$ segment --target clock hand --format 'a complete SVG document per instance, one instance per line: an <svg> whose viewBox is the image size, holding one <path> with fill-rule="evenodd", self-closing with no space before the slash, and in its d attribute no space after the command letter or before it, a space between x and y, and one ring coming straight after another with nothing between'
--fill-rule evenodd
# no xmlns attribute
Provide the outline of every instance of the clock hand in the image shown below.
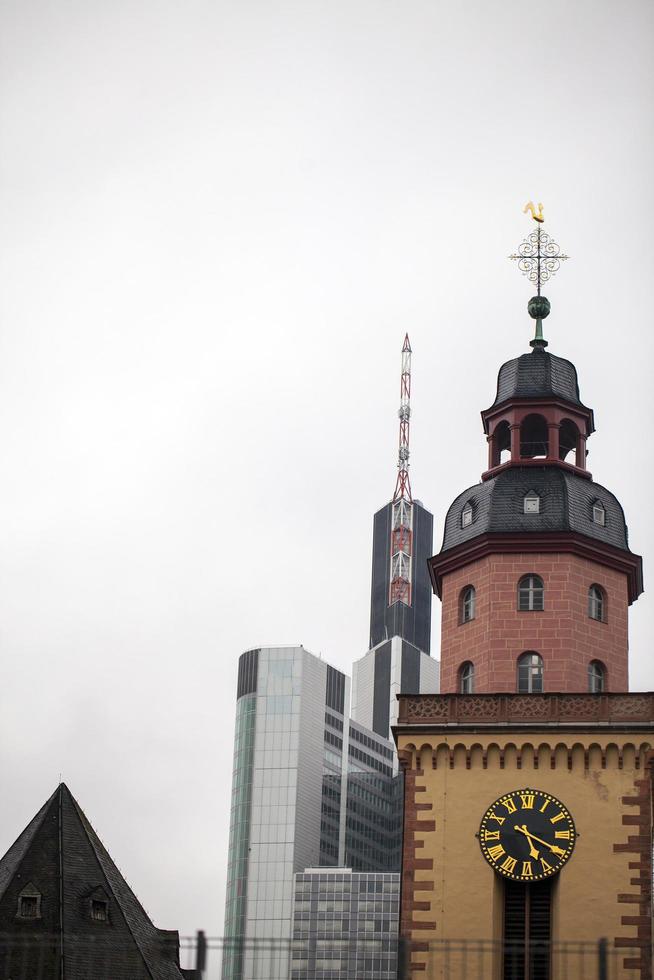
<svg viewBox="0 0 654 980"><path fill-rule="evenodd" d="M541 839L528 831L526 825L520 826L515 824L514 829L524 834L530 841L530 846L532 839L540 843L549 849L554 855L565 856L565 851L559 847Z"/></svg>

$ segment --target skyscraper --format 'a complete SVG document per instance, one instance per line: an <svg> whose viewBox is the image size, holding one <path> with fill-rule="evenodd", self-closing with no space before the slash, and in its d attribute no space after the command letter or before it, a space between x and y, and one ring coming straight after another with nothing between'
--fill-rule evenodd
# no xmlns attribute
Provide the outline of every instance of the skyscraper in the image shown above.
<svg viewBox="0 0 654 980"><path fill-rule="evenodd" d="M360 871L399 871L401 831L401 793L394 767L393 744L349 721L349 678L302 647L257 648L244 653L239 661L225 924L225 948L222 971L223 980L288 980L293 908L293 875L308 867L348 865Z"/></svg>
<svg viewBox="0 0 654 980"><path fill-rule="evenodd" d="M411 373L411 345L406 334L402 351L399 420L398 473L393 498L374 515L373 532L369 652L353 666L353 719L385 737L389 737L391 727L397 719L397 694L402 693L438 692L439 663L429 656L430 646L432 590L428 567L433 545L433 515L417 500L413 499L409 476L409 456Z"/></svg>

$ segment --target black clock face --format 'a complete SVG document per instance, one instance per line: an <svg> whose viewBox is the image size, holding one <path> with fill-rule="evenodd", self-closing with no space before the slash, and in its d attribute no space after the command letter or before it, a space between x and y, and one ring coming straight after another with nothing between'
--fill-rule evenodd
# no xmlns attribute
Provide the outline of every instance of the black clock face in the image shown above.
<svg viewBox="0 0 654 980"><path fill-rule="evenodd" d="M557 873L571 856L575 844L576 832L571 814L559 800L547 793L528 788L510 792L494 802L483 816L480 827L479 838L482 853L495 872L512 880L526 882L541 880Z"/></svg>

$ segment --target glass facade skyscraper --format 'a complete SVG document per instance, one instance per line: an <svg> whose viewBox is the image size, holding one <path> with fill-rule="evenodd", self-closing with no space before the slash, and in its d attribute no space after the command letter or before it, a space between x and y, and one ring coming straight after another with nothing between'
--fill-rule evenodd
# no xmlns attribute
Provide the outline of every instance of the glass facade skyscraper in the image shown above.
<svg viewBox="0 0 654 980"><path fill-rule="evenodd" d="M400 891L400 875L391 873L357 873L347 868L327 869L307 869L295 876L292 958L290 980L321 980L328 977L332 980L396 980Z"/></svg>
<svg viewBox="0 0 654 980"><path fill-rule="evenodd" d="M401 796L391 743L349 720L349 678L300 646L251 650L241 655L239 666L225 929L226 942L222 970L223 980L288 980L293 908L293 874L307 867L351 865L356 871L399 870L401 838Z"/></svg>

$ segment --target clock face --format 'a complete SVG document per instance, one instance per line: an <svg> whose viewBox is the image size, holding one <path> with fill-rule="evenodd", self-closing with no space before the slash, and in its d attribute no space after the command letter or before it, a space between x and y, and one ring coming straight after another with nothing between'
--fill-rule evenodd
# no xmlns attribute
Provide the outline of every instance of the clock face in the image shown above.
<svg viewBox="0 0 654 980"><path fill-rule="evenodd" d="M494 802L483 815L478 836L483 856L497 873L512 880L526 882L541 880L557 873L571 856L576 841L576 833L572 816L564 805L554 797L541 791L527 788L510 792Z"/></svg>

